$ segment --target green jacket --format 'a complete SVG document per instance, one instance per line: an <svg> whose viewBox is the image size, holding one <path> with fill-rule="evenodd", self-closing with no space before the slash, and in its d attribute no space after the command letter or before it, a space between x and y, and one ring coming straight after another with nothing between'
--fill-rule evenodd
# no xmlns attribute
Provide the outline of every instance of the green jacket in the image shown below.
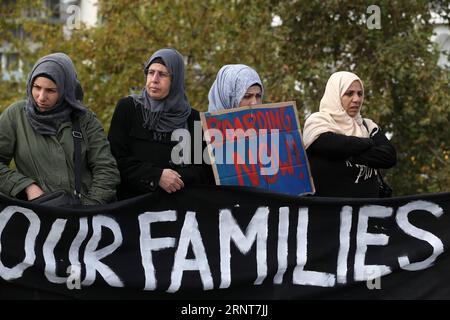
<svg viewBox="0 0 450 320"><path fill-rule="evenodd" d="M74 149L71 122L63 122L55 136L43 135L36 132L31 125L25 113L25 101L20 101L7 108L0 116L0 192L15 197L29 185L35 183L42 188L44 192L59 190L74 191L74 172L73 153ZM109 143L106 138L101 124L91 111L87 111L80 119L80 125L83 136L82 149L82 203L87 205L103 204L115 200L116 188L120 181L120 177L116 162L110 151ZM8 166L13 158L17 169L13 169Z"/></svg>

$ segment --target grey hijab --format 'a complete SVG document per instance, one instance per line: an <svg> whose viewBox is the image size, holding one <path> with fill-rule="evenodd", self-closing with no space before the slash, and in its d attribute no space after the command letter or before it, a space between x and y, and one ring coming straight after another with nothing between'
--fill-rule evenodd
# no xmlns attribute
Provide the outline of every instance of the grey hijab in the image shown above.
<svg viewBox="0 0 450 320"><path fill-rule="evenodd" d="M55 135L60 126L63 122L68 121L73 110L80 113L86 113L86 108L82 103L83 95L83 91L77 77L74 65L70 58L65 53L55 53L43 57L37 61L28 77L27 86L27 99L25 108L27 116L33 128L39 133L45 135ZM32 95L32 89L34 81L39 76L45 77L51 79L57 86L59 97L57 102L54 107L43 112L40 111Z"/></svg>
<svg viewBox="0 0 450 320"><path fill-rule="evenodd" d="M146 78L149 67L156 58L162 59L171 76L170 90L168 96L161 100L154 100L149 96L145 87L140 94L135 94L131 95L136 107L141 109L144 120L143 126L149 130L160 132L171 132L176 129L186 127L187 120L191 112L191 107L185 94L184 79L184 75L185 71L183 57L179 52L173 49L164 48L159 50L153 54L147 62L144 69L144 73Z"/></svg>
<svg viewBox="0 0 450 320"><path fill-rule="evenodd" d="M262 95L264 92L262 82L258 74L254 69L242 64L231 64L224 66L220 69L214 82L209 92L208 97L209 102L208 111L214 111L234 108L238 107L248 88L256 84L261 86Z"/></svg>

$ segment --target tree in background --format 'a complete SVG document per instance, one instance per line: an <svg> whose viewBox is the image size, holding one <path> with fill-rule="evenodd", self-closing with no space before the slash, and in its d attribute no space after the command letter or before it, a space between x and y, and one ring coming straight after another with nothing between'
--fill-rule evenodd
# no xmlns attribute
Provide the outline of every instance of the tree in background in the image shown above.
<svg viewBox="0 0 450 320"><path fill-rule="evenodd" d="M358 74L365 83L366 97L364 104L364 114L373 119L387 131L393 133L392 140L398 151L398 165L388 173L388 179L393 185L398 194L406 194L450 190L450 131L449 127L450 103L449 70L443 70L437 67L438 52L430 41L432 33L431 10L437 13L448 23L449 1L378 1L380 16L379 29L368 27L368 5L361 1L347 5L334 1L288 2L280 1L276 9L277 14L283 18L281 52L290 69L290 74L301 83L302 90L296 95L306 108L316 110L329 75L337 70L349 70Z"/></svg>
<svg viewBox="0 0 450 320"><path fill-rule="evenodd" d="M26 63L27 60L23 51L29 46L23 44L25 33L23 27L28 19L24 16L32 14L27 14L27 9L37 5L37 1L31 0L20 0L18 1L1 1L0 6L0 56L3 55L5 59L12 56L16 56L20 53L21 60ZM13 66L0 66L0 111L23 95L24 93L23 78L14 76L8 77L7 81L3 80L4 74L11 73L19 68L18 62Z"/></svg>
<svg viewBox="0 0 450 320"><path fill-rule="evenodd" d="M432 34L431 11L436 12L448 25L449 1L379 1L375 8L365 1L354 1L350 4L338 1L276 1L272 0L238 1L221 0L213 1L103 1L99 0L100 25L94 28L81 27L73 31L70 37L64 36L63 25L46 23L41 19L8 19L21 24L29 40L15 43L25 64L29 66L40 56L56 51L64 51L72 57L85 90L85 103L94 110L107 128L118 99L141 89L144 84L143 65L152 53L161 47L175 47L186 57L188 97L193 107L206 111L208 90L221 66L230 63L243 63L252 66L261 74L266 90L265 102L296 100L302 124L306 115L317 110L327 80L331 73L340 70L348 70L357 73L365 83L366 97L364 104L364 115L373 119L392 135L392 140L398 151L398 165L388 172L387 180L392 184L397 195L430 192L448 191L450 184L450 131L449 126L450 104L449 71L437 68L438 51L430 39ZM0 108L23 95L24 80L7 89L11 84L1 83ZM35 1L22 0L15 5L23 9ZM11 28L2 22L0 29L2 35ZM29 43L40 44L39 48L33 48Z"/></svg>

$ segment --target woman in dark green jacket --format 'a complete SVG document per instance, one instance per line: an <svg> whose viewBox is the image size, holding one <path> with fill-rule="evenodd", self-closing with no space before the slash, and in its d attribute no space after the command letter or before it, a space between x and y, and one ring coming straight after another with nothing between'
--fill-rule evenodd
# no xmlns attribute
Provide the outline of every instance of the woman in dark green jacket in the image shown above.
<svg viewBox="0 0 450 320"><path fill-rule="evenodd" d="M28 200L32 200L47 193L57 190L64 190L72 194L75 189L74 164L74 144L72 134L72 118L78 117L82 134L81 151L81 203L85 205L104 204L115 199L116 186L121 182L115 159L111 154L109 145L104 133L102 126L93 113L82 104L83 92L77 78L74 66L70 58L61 52L42 57L34 66L28 78L27 87L27 99L13 104L0 115L0 192L10 196ZM17 167L13 169L8 166L13 158Z"/></svg>

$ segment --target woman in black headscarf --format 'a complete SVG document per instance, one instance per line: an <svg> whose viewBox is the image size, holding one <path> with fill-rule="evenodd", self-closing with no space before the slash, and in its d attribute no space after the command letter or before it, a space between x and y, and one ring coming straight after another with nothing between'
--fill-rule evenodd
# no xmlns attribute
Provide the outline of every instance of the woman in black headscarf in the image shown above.
<svg viewBox="0 0 450 320"><path fill-rule="evenodd" d="M80 195L81 203L87 205L102 204L114 200L117 186L120 178L116 163L111 154L102 126L93 113L82 104L83 92L71 59L63 53L55 53L46 56L37 61L29 75L27 85L27 99L13 104L0 115L0 192L29 201L57 190L63 190L73 195L75 190L73 120L77 117L80 127L81 148L80 189ZM12 158L15 162L16 168L9 168Z"/></svg>
<svg viewBox="0 0 450 320"><path fill-rule="evenodd" d="M123 98L117 104L112 120L108 137L111 144L112 153L116 157L121 175L122 181L118 194L120 200L154 191L159 187L169 193L176 192L188 184L204 184L209 182L211 178L211 170L200 164L193 164L194 152L194 138L201 139L201 129L198 111L192 109L186 97L184 85L184 63L183 58L179 52L173 49L161 49L154 53L147 62L144 69L146 84L141 93ZM194 124L199 127L200 137L194 136ZM179 135L183 136L181 144L178 139Z"/></svg>

